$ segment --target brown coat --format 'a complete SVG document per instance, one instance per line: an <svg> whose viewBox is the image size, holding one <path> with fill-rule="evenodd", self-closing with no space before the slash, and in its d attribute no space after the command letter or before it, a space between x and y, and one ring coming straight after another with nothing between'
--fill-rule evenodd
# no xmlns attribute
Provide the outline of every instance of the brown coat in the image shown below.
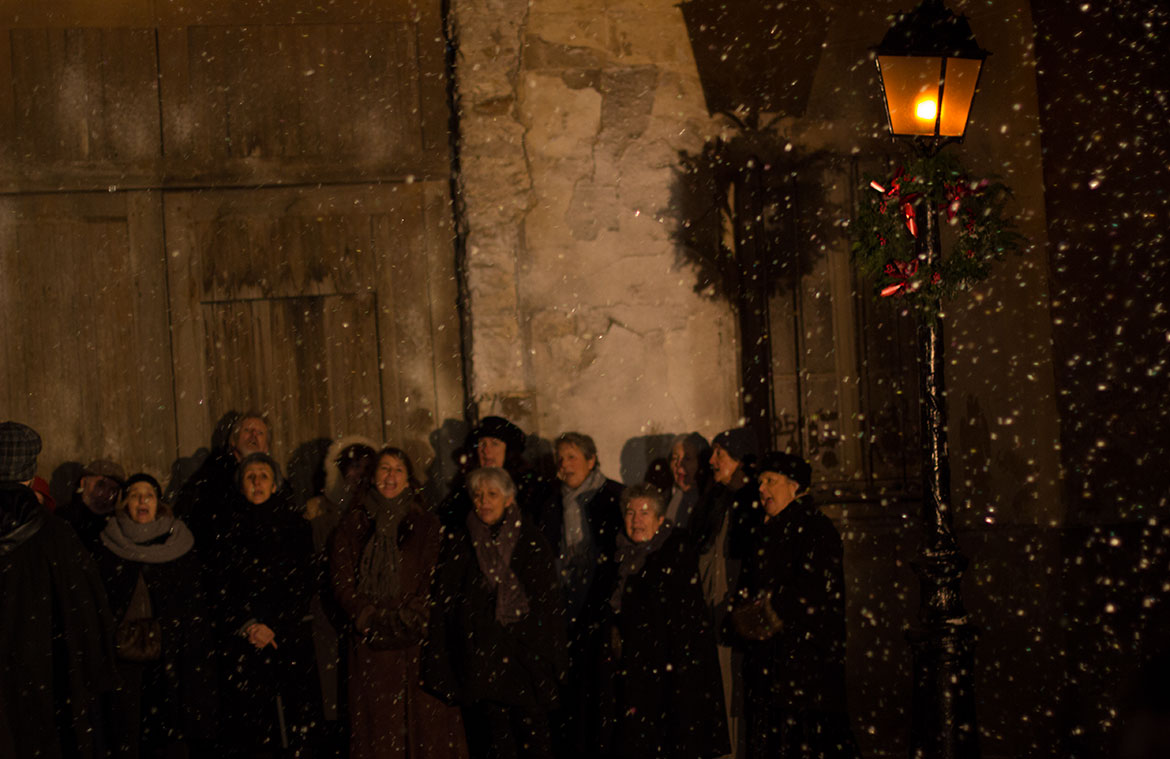
<svg viewBox="0 0 1170 759"><path fill-rule="evenodd" d="M384 758L463 759L468 755L459 711L444 704L420 688L419 655L426 629L420 628L404 634L402 647L376 651L356 632L350 635L348 691L351 726L351 758L356 759L380 759ZM358 506L344 515L330 542L330 565L333 588L337 600L353 624L368 607L375 608L376 617L407 621L404 628L411 630L410 620L427 618L430 583L438 555L441 532L439 520L417 505L401 524L398 535L401 593L396 597L376 599L359 595L357 571L364 548L374 526L366 511Z"/></svg>

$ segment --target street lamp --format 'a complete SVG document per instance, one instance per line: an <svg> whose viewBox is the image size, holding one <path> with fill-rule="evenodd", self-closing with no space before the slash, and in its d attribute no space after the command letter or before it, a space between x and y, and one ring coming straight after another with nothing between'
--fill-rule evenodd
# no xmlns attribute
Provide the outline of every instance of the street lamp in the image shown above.
<svg viewBox="0 0 1170 759"><path fill-rule="evenodd" d="M920 581L919 625L909 635L913 651L913 692L910 755L916 759L973 759L979 755L974 693L974 629L961 600L961 578L968 562L959 549L953 532L947 435L943 332L938 298L919 318L918 329L923 465L923 546L914 566ZM966 18L953 15L939 0L925 0L911 12L899 15L875 51L890 134L910 141L919 154L931 158L948 143L963 139L986 53L977 45ZM932 203L917 202L911 219L922 233L915 235L918 264L926 271L933 271L941 251L939 213Z"/></svg>
<svg viewBox="0 0 1170 759"><path fill-rule="evenodd" d="M941 0L925 0L910 13L900 14L875 51L889 128L892 136L912 138L918 146L936 150L949 142L961 140L967 127L972 102L987 53L978 46L966 18L955 15L944 7Z"/></svg>

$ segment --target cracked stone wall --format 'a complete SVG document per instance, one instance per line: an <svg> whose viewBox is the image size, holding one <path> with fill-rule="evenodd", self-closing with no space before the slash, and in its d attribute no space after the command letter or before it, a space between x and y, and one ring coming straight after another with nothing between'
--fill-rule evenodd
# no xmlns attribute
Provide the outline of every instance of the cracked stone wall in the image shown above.
<svg viewBox="0 0 1170 759"><path fill-rule="evenodd" d="M695 294L695 273L677 265L668 205L679 150L697 151L716 127L708 117L682 16L673 0L610 2L585 0L455 0L451 21L458 48L456 67L460 123L460 191L467 228L467 265L471 321L471 392L481 414L503 413L546 441L571 428L594 435L607 474L628 479L642 476L641 438L695 429L709 436L736 423L738 416L736 326L730 308Z"/></svg>

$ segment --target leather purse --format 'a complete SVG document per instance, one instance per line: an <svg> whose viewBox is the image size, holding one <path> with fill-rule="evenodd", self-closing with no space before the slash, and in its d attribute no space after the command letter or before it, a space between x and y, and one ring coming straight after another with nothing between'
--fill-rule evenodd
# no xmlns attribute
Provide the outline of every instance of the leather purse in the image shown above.
<svg viewBox="0 0 1170 759"><path fill-rule="evenodd" d="M765 641L774 636L782 628L782 622L772 606L769 597L765 596L736 605L730 613L732 625L737 633L745 639L755 641Z"/></svg>
<svg viewBox="0 0 1170 759"><path fill-rule="evenodd" d="M135 662L147 662L156 661L161 658L162 652L161 630L157 620L150 618L125 620L118 626L116 633L116 653L120 659Z"/></svg>
<svg viewBox="0 0 1170 759"><path fill-rule="evenodd" d="M123 660L135 662L150 662L160 660L162 653L162 642L161 629L157 620L153 618L149 593L144 576L140 573L126 613L115 632L116 655Z"/></svg>

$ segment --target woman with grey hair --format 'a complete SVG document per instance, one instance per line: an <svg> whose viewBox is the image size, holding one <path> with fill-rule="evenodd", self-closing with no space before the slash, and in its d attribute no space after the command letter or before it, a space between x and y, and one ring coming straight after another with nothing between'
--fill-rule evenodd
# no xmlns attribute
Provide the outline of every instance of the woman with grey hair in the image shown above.
<svg viewBox="0 0 1170 759"><path fill-rule="evenodd" d="M227 530L213 545L220 580L210 605L219 612L221 659L222 735L225 745L272 753L287 750L290 755L300 755L315 740L322 718L309 602L323 581L323 566L313 549L311 527L292 503L287 489L280 489L280 466L266 453L252 453L241 460L236 477L240 495L232 502Z"/></svg>
<svg viewBox="0 0 1170 759"><path fill-rule="evenodd" d="M567 603L569 646L569 671L561 707L553 716L555 750L561 759L580 757L582 747L588 742L591 725L583 715L591 706L581 700L580 695L593 676L594 658L588 648L589 632L586 616L586 606L599 563L613 555L622 526L619 504L623 485L603 475L595 441L587 434L570 431L559 435L554 443L559 485L542 501L529 507L534 522L556 553L556 566Z"/></svg>
<svg viewBox="0 0 1170 759"><path fill-rule="evenodd" d="M558 685L563 679L567 665L564 602L558 586L552 551L543 537L516 506L516 486L503 468L484 467L470 473L467 485L474 507L461 524L447 534L441 547L432 596L435 600L430 633L424 650L423 683L431 692L462 707L471 757L530 757L534 759L553 756L548 713L557 705Z"/></svg>
<svg viewBox="0 0 1170 759"><path fill-rule="evenodd" d="M677 529L666 517L666 504L659 488L646 484L626 488L621 500L625 529L618 539L616 556L603 569L597 583L598 669L601 677L600 694L593 700L600 710L597 721L598 754L624 758L666 756L682 759L705 759L729 753L723 694L714 636L699 582L697 557L683 530Z"/></svg>

